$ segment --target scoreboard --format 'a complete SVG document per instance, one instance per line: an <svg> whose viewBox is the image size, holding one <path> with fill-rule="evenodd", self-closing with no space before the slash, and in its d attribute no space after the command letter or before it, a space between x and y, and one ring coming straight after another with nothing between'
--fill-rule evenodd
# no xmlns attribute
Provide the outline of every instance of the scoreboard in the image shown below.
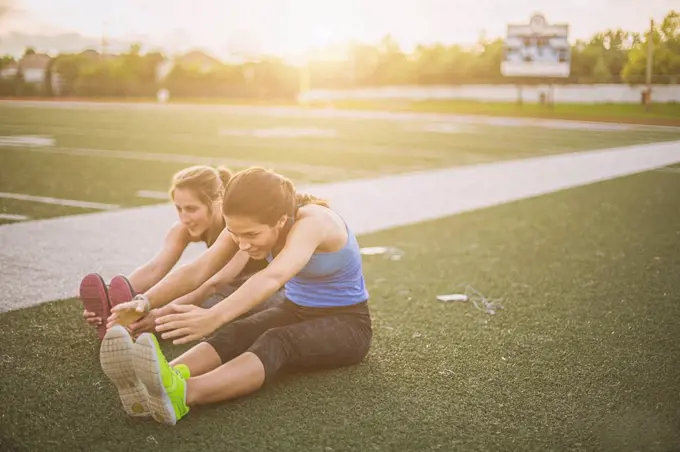
<svg viewBox="0 0 680 452"><path fill-rule="evenodd" d="M568 77L570 73L570 65L571 49L568 40L569 25L565 24L549 24L542 14L534 14L528 24L522 25L517 24L508 25L504 48L504 53L501 65L501 72L504 76L521 77Z"/></svg>

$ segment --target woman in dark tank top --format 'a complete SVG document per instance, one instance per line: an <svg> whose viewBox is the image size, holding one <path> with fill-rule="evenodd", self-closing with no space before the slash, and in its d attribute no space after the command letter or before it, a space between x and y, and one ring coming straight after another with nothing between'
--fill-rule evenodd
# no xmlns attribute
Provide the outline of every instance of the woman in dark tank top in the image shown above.
<svg viewBox="0 0 680 452"><path fill-rule="evenodd" d="M98 273L87 274L80 283L80 296L84 309L83 316L90 325L96 328L100 339L106 334L105 320L110 316L111 308L116 305L130 300L138 293L144 293L166 276L179 260L189 243L204 242L209 249L225 228L221 202L222 192L232 173L224 167L214 168L207 166L192 166L176 173L172 179L169 195L177 210L178 220L168 231L162 248L151 260L141 265L128 276L118 275L113 277L108 286ZM201 304L217 293L228 293L236 288L251 276L267 266L267 262L240 257L214 281L182 298L179 303ZM153 314L143 323L133 323L129 328L138 334L153 329Z"/></svg>

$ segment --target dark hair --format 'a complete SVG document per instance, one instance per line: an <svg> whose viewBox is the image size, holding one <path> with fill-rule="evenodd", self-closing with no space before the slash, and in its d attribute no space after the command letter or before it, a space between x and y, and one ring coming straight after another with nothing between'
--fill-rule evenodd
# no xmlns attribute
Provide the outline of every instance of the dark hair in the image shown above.
<svg viewBox="0 0 680 452"><path fill-rule="evenodd" d="M257 167L253 167L237 173L230 179L225 188L223 196L223 212L225 216L238 215L250 217L263 224L274 226L282 216L287 215L292 218L300 206L308 204L316 204L329 207L328 203L324 200L307 194L297 194L293 183L285 177L272 171Z"/></svg>

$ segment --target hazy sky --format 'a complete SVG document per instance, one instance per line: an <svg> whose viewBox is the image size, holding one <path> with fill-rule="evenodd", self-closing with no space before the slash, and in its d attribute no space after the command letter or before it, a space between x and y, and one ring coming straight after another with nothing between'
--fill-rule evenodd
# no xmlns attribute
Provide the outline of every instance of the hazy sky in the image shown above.
<svg viewBox="0 0 680 452"><path fill-rule="evenodd" d="M602 29L618 27L639 32L648 27L650 17L659 20L674 7L680 11L678 0L358 0L176 0L13 0L20 10L2 25L2 32L25 30L32 33L73 32L98 38L105 27L110 38L142 37L169 50L182 50L196 46L205 47L217 54L223 54L231 48L249 46L265 52L289 56L302 53L313 45L346 40L352 37L367 41L375 41L389 32L407 49L418 43L439 42L468 44L474 42L484 29L489 37L504 36L507 23L526 23L534 11L541 11L549 22L567 22L570 26L570 39L585 38Z"/></svg>

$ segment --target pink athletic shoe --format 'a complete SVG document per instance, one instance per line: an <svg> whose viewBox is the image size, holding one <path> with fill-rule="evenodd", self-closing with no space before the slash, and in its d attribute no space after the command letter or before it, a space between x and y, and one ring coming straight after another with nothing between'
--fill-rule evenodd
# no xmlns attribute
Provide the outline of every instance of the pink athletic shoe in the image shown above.
<svg viewBox="0 0 680 452"><path fill-rule="evenodd" d="M127 278L121 275L118 275L113 277L109 285L108 292L109 290L109 297L111 308L119 304L132 300L135 295L135 292Z"/></svg>
<svg viewBox="0 0 680 452"><path fill-rule="evenodd" d="M84 309L91 312L101 319L101 324L96 328L100 341L106 333L106 320L111 315L109 299L107 288L103 279L99 274L93 273L85 276L82 280L80 286L79 293Z"/></svg>

